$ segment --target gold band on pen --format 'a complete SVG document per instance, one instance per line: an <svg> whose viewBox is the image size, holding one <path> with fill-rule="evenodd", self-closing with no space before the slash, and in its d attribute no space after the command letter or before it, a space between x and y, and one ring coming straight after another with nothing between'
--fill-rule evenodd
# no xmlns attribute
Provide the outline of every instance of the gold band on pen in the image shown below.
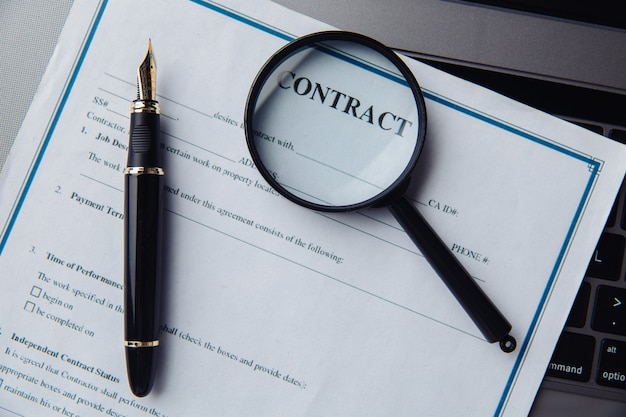
<svg viewBox="0 0 626 417"><path fill-rule="evenodd" d="M131 106L131 113L151 113L160 114L160 107L158 102L153 100L134 100Z"/></svg>
<svg viewBox="0 0 626 417"><path fill-rule="evenodd" d="M164 175L164 171L163 168L157 167L128 167L124 169L124 174L129 175L142 175L146 174L151 175Z"/></svg>
<svg viewBox="0 0 626 417"><path fill-rule="evenodd" d="M128 341L127 339L124 343L125 347L137 348L148 347L155 347L159 346L159 340L149 341Z"/></svg>

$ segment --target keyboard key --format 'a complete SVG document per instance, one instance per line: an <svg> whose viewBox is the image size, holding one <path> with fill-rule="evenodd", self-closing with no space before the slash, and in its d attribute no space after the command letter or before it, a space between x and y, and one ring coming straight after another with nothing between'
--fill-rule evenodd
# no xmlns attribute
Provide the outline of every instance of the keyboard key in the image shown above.
<svg viewBox="0 0 626 417"><path fill-rule="evenodd" d="M616 281L620 278L622 264L622 260L624 256L625 238L620 235L609 233L603 233L598 243L588 267L586 275L593 278L598 278Z"/></svg>
<svg viewBox="0 0 626 417"><path fill-rule="evenodd" d="M596 380L598 384L611 387L626 389L626 342L622 342L613 340L606 339L601 342L600 360Z"/></svg>
<svg viewBox="0 0 626 417"><path fill-rule="evenodd" d="M626 131L618 129L611 129L609 133L609 137L624 144L626 144Z"/></svg>
<svg viewBox="0 0 626 417"><path fill-rule="evenodd" d="M590 336L567 332L563 332L560 337L545 375L553 377L583 382L587 382L590 378L595 346L595 339Z"/></svg>
<svg viewBox="0 0 626 417"><path fill-rule="evenodd" d="M593 329L598 331L626 336L626 289L607 286L599 286L597 289L593 316L591 326Z"/></svg>
<svg viewBox="0 0 626 417"><path fill-rule="evenodd" d="M591 285L585 281L581 286L575 300L572 308L568 317L566 325L573 327L580 328L584 327L586 321L587 309L589 302L591 289Z"/></svg>
<svg viewBox="0 0 626 417"><path fill-rule="evenodd" d="M598 134L603 135L604 131L603 127L598 125L580 122L574 121L574 123L582 127Z"/></svg>

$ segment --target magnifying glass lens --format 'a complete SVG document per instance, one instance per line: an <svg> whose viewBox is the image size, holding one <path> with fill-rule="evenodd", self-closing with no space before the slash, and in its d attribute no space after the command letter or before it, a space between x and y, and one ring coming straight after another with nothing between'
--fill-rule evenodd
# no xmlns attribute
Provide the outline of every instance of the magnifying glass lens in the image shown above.
<svg viewBox="0 0 626 417"><path fill-rule="evenodd" d="M275 56L258 77L248 106L247 127L251 150L266 179L284 195L308 207L337 211L369 204L403 180L413 168L423 142L423 138L419 105L424 106L420 95L417 99L406 78L391 60L378 50L359 42L337 39L321 40L313 42L304 42L289 50Z"/></svg>
<svg viewBox="0 0 626 417"><path fill-rule="evenodd" d="M297 39L276 53L261 70L251 89L246 106L245 125L248 147L259 171L273 188L290 200L308 208L325 211L341 211L354 210L374 205L386 205L465 309L489 342L499 341L502 350L509 353L516 349L515 339L508 334L512 327L424 219L401 193L408 182L424 143L426 124L425 104L417 82L404 62L392 51L373 39L349 32L324 32Z"/></svg>

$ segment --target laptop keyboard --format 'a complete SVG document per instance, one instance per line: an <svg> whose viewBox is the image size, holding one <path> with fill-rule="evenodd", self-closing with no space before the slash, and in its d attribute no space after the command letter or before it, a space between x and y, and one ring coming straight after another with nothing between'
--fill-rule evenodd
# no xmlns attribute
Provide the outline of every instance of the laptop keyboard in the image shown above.
<svg viewBox="0 0 626 417"><path fill-rule="evenodd" d="M545 381L558 384L579 385L580 391L626 401L626 216L626 180L617 197L603 233L592 256L584 279L548 367ZM620 136L626 132L619 131Z"/></svg>
<svg viewBox="0 0 626 417"><path fill-rule="evenodd" d="M542 387L626 402L626 200L626 176L603 232L591 259L582 284L547 369ZM624 116L626 105L626 95L618 94L500 72L423 59L429 64L577 124L596 133L604 135L626 145L626 128Z"/></svg>

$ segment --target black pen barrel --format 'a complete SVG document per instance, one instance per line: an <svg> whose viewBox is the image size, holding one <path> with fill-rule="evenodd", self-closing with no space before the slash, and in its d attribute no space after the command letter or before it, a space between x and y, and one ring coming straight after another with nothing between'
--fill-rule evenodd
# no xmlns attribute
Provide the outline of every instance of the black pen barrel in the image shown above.
<svg viewBox="0 0 626 417"><path fill-rule="evenodd" d="M125 349L129 384L134 394L141 397L147 395L151 390L155 376L159 341L158 336L160 324L162 222L163 210L164 172L159 163L159 141L160 125L157 102L134 101L131 116L128 161L125 173L125 218L124 222L125 244L124 252L125 328Z"/></svg>
<svg viewBox="0 0 626 417"><path fill-rule="evenodd" d="M126 247L125 251L126 259L125 278L126 302L125 306L126 326L125 336L127 340L151 341L157 339L159 328L160 295L161 281L161 258L160 254L161 246L162 224L163 176L154 174L126 174L127 195L126 208Z"/></svg>
<svg viewBox="0 0 626 417"><path fill-rule="evenodd" d="M421 215L405 197L404 197L389 206L392 213L434 269L468 314L488 342L500 342L501 349L507 352L515 349L515 340L509 334L512 326L454 256L444 243Z"/></svg>
<svg viewBox="0 0 626 417"><path fill-rule="evenodd" d="M125 255L125 330L126 356L130 385L134 393L139 396L145 396L151 389L156 367L158 340L160 321L161 279L161 253L163 182L162 174L126 174L125 231L126 240Z"/></svg>

